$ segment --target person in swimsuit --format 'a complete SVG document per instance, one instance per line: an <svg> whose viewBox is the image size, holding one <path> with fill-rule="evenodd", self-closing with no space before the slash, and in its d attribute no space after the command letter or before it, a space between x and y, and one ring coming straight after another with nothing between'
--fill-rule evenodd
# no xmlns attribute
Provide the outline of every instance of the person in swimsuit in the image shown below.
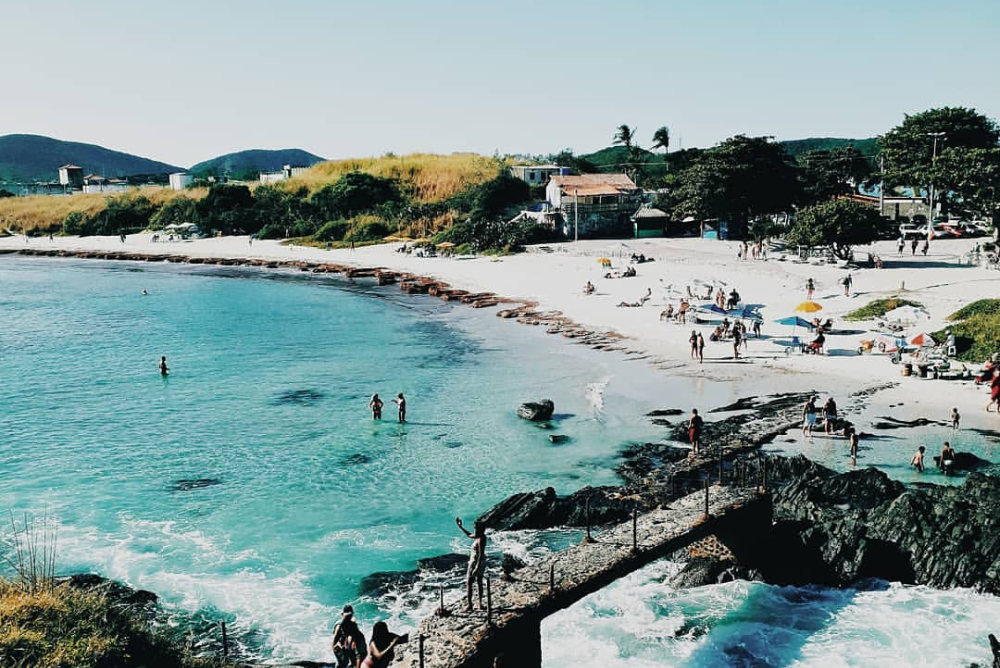
<svg viewBox="0 0 1000 668"><path fill-rule="evenodd" d="M483 609L483 580L486 566L485 549L486 538L485 527L481 521L477 520L474 524L474 532L469 532L463 525L461 518L457 516L456 523L465 535L473 541L466 576L466 588L467 610L472 611L472 595L473 581L477 584L478 590L479 608Z"/></svg>
<svg viewBox="0 0 1000 668"><path fill-rule="evenodd" d="M925 447L921 445L918 449L918 451L911 459L910 464L916 468L919 473L923 472L925 468L924 463L924 459Z"/></svg>
<svg viewBox="0 0 1000 668"><path fill-rule="evenodd" d="M697 351L698 355L699 363L703 363L705 342L702 334L698 332L697 339Z"/></svg>
<svg viewBox="0 0 1000 668"><path fill-rule="evenodd" d="M950 443L946 441L943 446L937 462L939 468L943 471L945 475L950 475L952 470L956 454Z"/></svg>
<svg viewBox="0 0 1000 668"><path fill-rule="evenodd" d="M404 397L403 393L398 393L397 398L392 401L397 404L398 408L398 419L400 423L406 423L406 401Z"/></svg>
<svg viewBox="0 0 1000 668"><path fill-rule="evenodd" d="M803 419L802 434L805 435L812 436L812 431L816 421L816 417L817 409L815 403L815 397L810 397L807 401L803 409Z"/></svg>
<svg viewBox="0 0 1000 668"><path fill-rule="evenodd" d="M835 401L831 395L823 407L823 413L825 425L825 433L828 435L832 435L837 419L837 406Z"/></svg>
<svg viewBox="0 0 1000 668"><path fill-rule="evenodd" d="M168 369L166 358L165 356L161 356L161 359L159 365L159 370L162 376L167 376L169 372L169 367Z"/></svg>
<svg viewBox="0 0 1000 668"><path fill-rule="evenodd" d="M692 409L692 413L688 423L689 437L692 447L692 454L697 454L700 449L700 438L704 422L703 418L699 417L697 409Z"/></svg>
<svg viewBox="0 0 1000 668"><path fill-rule="evenodd" d="M689 342L691 346L691 350L690 355L692 359L696 358L698 352L697 345L697 341L698 337L696 331L692 331L689 338Z"/></svg>
<svg viewBox="0 0 1000 668"><path fill-rule="evenodd" d="M369 407L372 411L372 418L379 421L382 417L382 410L384 403L376 392L371 398L369 403Z"/></svg>
<svg viewBox="0 0 1000 668"><path fill-rule="evenodd" d="M337 668L357 668L364 657L366 652L365 638L353 617L353 607L349 603L343 607L341 620L335 626L333 635L332 646Z"/></svg>
<svg viewBox="0 0 1000 668"><path fill-rule="evenodd" d="M374 625L371 640L368 646L367 656L361 664L362 668L387 668L395 658L394 648L398 645L408 642L408 634L398 635L390 632L385 622L379 621Z"/></svg>
<svg viewBox="0 0 1000 668"><path fill-rule="evenodd" d="M952 426L955 430L959 429L960 419L960 415L956 406L952 412L951 418Z"/></svg>

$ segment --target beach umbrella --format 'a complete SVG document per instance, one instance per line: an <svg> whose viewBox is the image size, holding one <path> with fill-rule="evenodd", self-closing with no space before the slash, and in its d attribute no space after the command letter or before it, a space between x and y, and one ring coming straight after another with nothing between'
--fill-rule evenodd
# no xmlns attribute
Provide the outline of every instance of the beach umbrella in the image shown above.
<svg viewBox="0 0 1000 668"><path fill-rule="evenodd" d="M611 260L607 258L603 257L597 259L597 263L603 264L611 262Z"/></svg>
<svg viewBox="0 0 1000 668"><path fill-rule="evenodd" d="M874 341L878 344L884 344L886 353L892 353L906 345L906 341L901 337L881 332L874 334Z"/></svg>
<svg viewBox="0 0 1000 668"><path fill-rule="evenodd" d="M713 313L725 316L727 315L727 311L716 304L712 303L706 303L699 306L698 310L709 313Z"/></svg>
<svg viewBox="0 0 1000 668"><path fill-rule="evenodd" d="M819 304L813 301L805 301L796 306L794 310L796 312L813 313L819 311L823 309L822 305Z"/></svg>
<svg viewBox="0 0 1000 668"><path fill-rule="evenodd" d="M921 332L909 338L908 343L915 346L922 347L931 347L936 345L936 342L931 335L925 332Z"/></svg>
<svg viewBox="0 0 1000 668"><path fill-rule="evenodd" d="M781 318L774 321L775 323L783 325L795 327L800 326L807 328L812 328L813 324L798 316L789 316L787 317Z"/></svg>
<svg viewBox="0 0 1000 668"><path fill-rule="evenodd" d="M754 309L747 307L742 307L744 308L733 309L726 312L732 317L740 319L758 320L762 322L763 318Z"/></svg>
<svg viewBox="0 0 1000 668"><path fill-rule="evenodd" d="M929 319L929 314L921 308L910 306L902 306L885 313L884 318L891 321L910 322L916 322L921 318L925 318Z"/></svg>
<svg viewBox="0 0 1000 668"><path fill-rule="evenodd" d="M454 248L455 244L451 242L444 242L437 244L436 248L443 249L447 249Z"/></svg>

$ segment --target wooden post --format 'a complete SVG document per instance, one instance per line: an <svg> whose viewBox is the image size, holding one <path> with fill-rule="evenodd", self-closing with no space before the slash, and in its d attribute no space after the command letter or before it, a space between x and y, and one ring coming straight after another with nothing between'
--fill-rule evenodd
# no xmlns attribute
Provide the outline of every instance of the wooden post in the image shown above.
<svg viewBox="0 0 1000 668"><path fill-rule="evenodd" d="M632 552L638 552L637 533L637 509L633 507L632 514Z"/></svg>
<svg viewBox="0 0 1000 668"><path fill-rule="evenodd" d="M555 590L554 566L554 562L550 563L549 576L549 585L550 593L554 592Z"/></svg>
<svg viewBox="0 0 1000 668"><path fill-rule="evenodd" d="M724 452L722 444L720 442L719 449L719 471L718 484L720 487L723 485L724 469Z"/></svg>
<svg viewBox="0 0 1000 668"><path fill-rule="evenodd" d="M767 480L767 462L766 458L762 458L762 474L763 478L762 489L762 493L767 493L767 487L768 489Z"/></svg>
<svg viewBox="0 0 1000 668"><path fill-rule="evenodd" d="M710 517L709 508L710 510L710 502L709 498L710 488L710 476L706 476L704 484L705 498L705 504L703 517L706 519Z"/></svg>
<svg viewBox="0 0 1000 668"><path fill-rule="evenodd" d="M487 619L488 625L493 625L492 616L492 605L491 584L491 580L488 576L486 579L487 609Z"/></svg>
<svg viewBox="0 0 1000 668"><path fill-rule="evenodd" d="M222 633L223 656L223 660L224 664L228 662L228 639L226 622L222 621L221 625Z"/></svg>
<svg viewBox="0 0 1000 668"><path fill-rule="evenodd" d="M425 635L420 634L418 638L418 646L419 664L419 668L425 668L425 658L424 653Z"/></svg>
<svg viewBox="0 0 1000 668"><path fill-rule="evenodd" d="M437 616L442 617L447 616L447 611L445 607L444 598L444 586L440 584L439 589L439 607L436 612Z"/></svg>
<svg viewBox="0 0 1000 668"><path fill-rule="evenodd" d="M583 540L583 543L588 544L595 542L591 534L591 514L590 510L591 502L591 496L588 496L585 502L586 524L586 534Z"/></svg>

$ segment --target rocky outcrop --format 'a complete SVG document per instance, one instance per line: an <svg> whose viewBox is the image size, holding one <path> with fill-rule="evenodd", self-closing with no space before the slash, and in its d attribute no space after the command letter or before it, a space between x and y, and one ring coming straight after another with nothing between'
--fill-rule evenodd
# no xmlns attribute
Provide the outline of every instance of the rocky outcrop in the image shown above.
<svg viewBox="0 0 1000 668"><path fill-rule="evenodd" d="M546 399L536 402L526 402L521 404L517 411L518 416L523 419L531 421L546 421L551 419L554 412L554 404L551 400Z"/></svg>
<svg viewBox="0 0 1000 668"><path fill-rule="evenodd" d="M589 499L591 524L595 526L622 521L630 516L632 510L637 504L636 500L625 496L621 487L586 487L568 496L559 497L552 487L534 492L514 494L485 512L479 519L490 529L499 530L543 529L561 526L582 527L587 525L587 504Z"/></svg>
<svg viewBox="0 0 1000 668"><path fill-rule="evenodd" d="M874 468L827 477L801 476L774 494L775 543L783 546L775 552L795 553L801 566L792 578L820 584L847 585L861 578L871 577L940 587L968 587L1000 595L1000 479L974 473L961 485L952 487L929 485L909 489Z"/></svg>

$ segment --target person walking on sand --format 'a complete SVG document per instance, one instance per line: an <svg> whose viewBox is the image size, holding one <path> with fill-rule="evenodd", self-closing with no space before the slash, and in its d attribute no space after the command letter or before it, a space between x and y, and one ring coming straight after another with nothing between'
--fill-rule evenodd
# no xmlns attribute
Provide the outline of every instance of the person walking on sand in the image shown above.
<svg viewBox="0 0 1000 668"><path fill-rule="evenodd" d="M398 420L401 424L406 422L406 401L402 392L397 394L397 398L392 400L398 407Z"/></svg>
<svg viewBox="0 0 1000 668"><path fill-rule="evenodd" d="M369 403L369 407L372 412L372 416L374 420L382 420L382 410L384 403L376 392L372 396Z"/></svg>
<svg viewBox="0 0 1000 668"><path fill-rule="evenodd" d="M921 252L924 257L926 257L928 253L929 247L929 240L925 239L921 248Z"/></svg>
<svg viewBox="0 0 1000 668"><path fill-rule="evenodd" d="M168 376L169 370L165 356L161 356L161 359L159 363L159 371L162 376Z"/></svg>
<svg viewBox="0 0 1000 668"><path fill-rule="evenodd" d="M332 646L337 668L357 668L365 657L367 653L365 638L353 616L354 612L352 605L348 604L343 607L340 620L334 627Z"/></svg>
<svg viewBox="0 0 1000 668"><path fill-rule="evenodd" d="M921 445L918 449L918 452L911 458L910 465L915 467L918 473L922 473L925 469L924 460L925 447Z"/></svg>
<svg viewBox="0 0 1000 668"><path fill-rule="evenodd" d="M844 297L849 297L851 288L853 283L852 275L849 272L843 280L844 292Z"/></svg>
<svg viewBox="0 0 1000 668"><path fill-rule="evenodd" d="M693 359L697 357L697 334L693 329L689 338L689 342L691 347L690 354L691 358Z"/></svg>
<svg viewBox="0 0 1000 668"><path fill-rule="evenodd" d="M900 236L897 243L898 256L902 256L904 251L905 243L903 236Z"/></svg>
<svg viewBox="0 0 1000 668"><path fill-rule="evenodd" d="M915 237L911 242L911 256L915 256L918 246L918 239Z"/></svg>
<svg viewBox="0 0 1000 668"><path fill-rule="evenodd" d="M951 416L951 422L953 430L958 430L961 418L957 407L954 407Z"/></svg>
<svg viewBox="0 0 1000 668"><path fill-rule="evenodd" d="M807 300L812 300L815 287L814 279L810 277L807 281L806 284Z"/></svg>
<svg viewBox="0 0 1000 668"><path fill-rule="evenodd" d="M700 416L697 409L694 408L688 422L689 438L692 448L692 454L698 454L701 444L700 440L703 427L704 421Z"/></svg>
<svg viewBox="0 0 1000 668"><path fill-rule="evenodd" d="M816 419L817 409L815 403L816 398L811 396L810 396L803 408L803 419L802 434L811 438Z"/></svg>
<svg viewBox="0 0 1000 668"><path fill-rule="evenodd" d="M472 596L473 582L477 584L479 608L483 610L483 582L486 565L485 548L486 541L485 526L481 520L475 520L473 532L469 532L464 526L460 517L456 517L456 524L465 535L473 541L466 573L466 594L467 610L472 612Z"/></svg>
<svg viewBox="0 0 1000 668"><path fill-rule="evenodd" d="M741 328L737 325L733 327L732 333L733 337L733 341L734 359L740 359L739 352L740 347L742 342L742 337Z"/></svg>
<svg viewBox="0 0 1000 668"><path fill-rule="evenodd" d="M697 354L699 363L703 363L704 357L704 351L705 343L703 335L700 333L698 333L697 338Z"/></svg>

